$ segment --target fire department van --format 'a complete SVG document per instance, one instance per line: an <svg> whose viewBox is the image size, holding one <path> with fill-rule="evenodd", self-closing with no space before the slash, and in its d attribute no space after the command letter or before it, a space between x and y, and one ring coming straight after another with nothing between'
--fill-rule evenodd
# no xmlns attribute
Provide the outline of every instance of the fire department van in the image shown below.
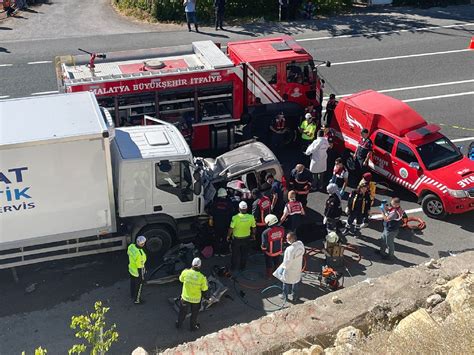
<svg viewBox="0 0 474 355"><path fill-rule="evenodd" d="M127 51L104 54L91 53L83 55L57 57L55 61L59 92L91 91L95 94L101 106L110 111L116 126L143 125L143 116L148 115L175 124L190 143L193 150L203 150L219 148L227 148L233 144L236 126L248 111L248 107L254 105L258 96L263 105L281 103L289 119L299 120L300 106L306 106L309 102L318 103L323 89L317 71L317 65L324 64L330 66L329 62L315 62L309 53L289 36L283 36L276 38L259 39L228 43L226 56L213 41L198 41L191 44L166 48ZM298 106L298 114L292 112Z"/></svg>
<svg viewBox="0 0 474 355"><path fill-rule="evenodd" d="M331 123L336 131L336 143L339 149L355 153L362 128L367 128L373 143L373 156L369 163L370 168L375 172L416 194L425 214L433 218L443 218L448 214L462 213L474 210L474 162L465 157L449 139L440 133L440 127L434 124L428 124L421 116L405 103L371 90L367 90L341 99L335 111L335 120Z"/></svg>

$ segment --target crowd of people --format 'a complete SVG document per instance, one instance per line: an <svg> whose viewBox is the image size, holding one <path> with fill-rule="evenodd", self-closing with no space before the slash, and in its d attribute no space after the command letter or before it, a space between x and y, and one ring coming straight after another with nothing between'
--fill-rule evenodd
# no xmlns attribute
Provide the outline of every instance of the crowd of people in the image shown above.
<svg viewBox="0 0 474 355"><path fill-rule="evenodd" d="M23 11L27 10L28 6L27 0L3 0L3 9L6 13L7 17L14 16L19 10Z"/></svg>

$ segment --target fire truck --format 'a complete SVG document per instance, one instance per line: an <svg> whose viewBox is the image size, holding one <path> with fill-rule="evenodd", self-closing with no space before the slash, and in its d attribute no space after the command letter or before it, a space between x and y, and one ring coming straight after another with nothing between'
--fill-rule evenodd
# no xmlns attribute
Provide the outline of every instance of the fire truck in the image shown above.
<svg viewBox="0 0 474 355"><path fill-rule="evenodd" d="M109 111L117 126L140 125L148 124L144 116L151 116L175 124L190 143L193 150L201 150L227 148L233 144L237 125L241 122L241 118L248 117L249 108L256 105L275 105L294 121L301 119L299 114L291 114L294 107L302 108L311 102L317 106L322 96L322 82L318 76L317 67L323 64L330 66L330 62L314 61L311 55L292 38L288 36L275 37L228 43L226 55L213 41L200 41L187 45L164 48L125 51L105 54L89 53L82 55L56 57L55 64L59 91L69 93L89 90L95 94L100 105ZM296 127L297 122L289 122L289 126ZM260 124L269 124L262 120Z"/></svg>

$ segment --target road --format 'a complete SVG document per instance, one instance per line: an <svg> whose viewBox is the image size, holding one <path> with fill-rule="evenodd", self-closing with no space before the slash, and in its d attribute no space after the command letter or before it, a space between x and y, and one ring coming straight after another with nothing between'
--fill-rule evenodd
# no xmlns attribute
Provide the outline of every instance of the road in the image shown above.
<svg viewBox="0 0 474 355"><path fill-rule="evenodd" d="M178 25L142 25L119 17L108 6L106 0L85 0L79 3L65 0L58 0L51 4L32 8L36 12L22 13L23 18L11 19L0 23L0 99L51 93L57 90L52 62L55 55L77 53L77 47L104 52L118 50L176 45L194 40L210 39L224 43L230 40L282 33L292 34L313 56L333 63L332 68L323 68L319 71L326 79L326 93L332 92L341 96L369 88L382 91L391 96L404 100L430 121L441 124L446 135L465 146L474 139L474 85L473 66L474 52L465 50L474 32L474 6L463 6L424 10L402 9L401 13L391 9L372 11L314 21L285 24L255 23L217 32L203 26L203 34L187 33ZM120 340L111 353L124 354L140 344L149 350L160 349L191 340L234 323L250 321L276 308L256 291L244 289L228 280L229 294L233 299L226 298L201 317L202 330L196 333L174 330L174 313L166 300L178 294L177 285L147 287L145 291L146 304L140 308L130 305L128 298L128 282L124 252L106 255L38 265L19 269L20 283L14 284L9 271L0 271L0 303L5 306L0 309L0 354L19 354L23 349L31 353L35 346L47 347L51 353L63 353L74 343L73 332L68 328L70 316L90 310L93 302L100 299L111 307L110 320L119 326ZM452 216L446 221L427 220L427 229L421 234L403 233L396 243L398 259L395 263L383 263L374 253L381 228L380 222L373 222L360 240L349 240L359 246L363 257L361 263L348 265L345 284L349 285L453 252L474 248L474 214L465 215ZM261 259L254 257L251 264L252 271L243 277L244 282L262 286L272 284L262 280L256 270L262 270ZM325 195L315 193L310 196L309 207L314 210L314 221L319 222ZM388 192L402 195L404 209L415 210L412 215L423 217L412 197L403 191ZM314 286L314 281L307 279L302 289L303 299L313 299L323 292ZM226 259L205 260L206 271L214 264L224 264ZM28 293L24 289L35 283L35 291ZM243 302L238 295L241 289L246 293ZM291 160L289 155L281 158L285 162Z"/></svg>

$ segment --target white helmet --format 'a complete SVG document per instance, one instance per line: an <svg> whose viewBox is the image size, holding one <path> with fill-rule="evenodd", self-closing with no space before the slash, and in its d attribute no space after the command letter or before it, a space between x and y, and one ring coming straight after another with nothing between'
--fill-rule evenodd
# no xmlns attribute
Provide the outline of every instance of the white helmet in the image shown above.
<svg viewBox="0 0 474 355"><path fill-rule="evenodd" d="M306 113L305 115L305 119L310 119L312 117L311 113Z"/></svg>
<svg viewBox="0 0 474 355"><path fill-rule="evenodd" d="M247 210L248 207L246 202L245 201L241 201L239 204L239 209L242 210Z"/></svg>
<svg viewBox="0 0 474 355"><path fill-rule="evenodd" d="M141 235L136 238L136 243L137 245L141 245L143 246L146 242L146 237Z"/></svg>
<svg viewBox="0 0 474 355"><path fill-rule="evenodd" d="M279 222L278 217L272 214L268 214L264 219L265 222L268 226L272 226L278 223Z"/></svg>
<svg viewBox="0 0 474 355"><path fill-rule="evenodd" d="M339 237L336 232L330 232L326 237L326 241L329 243L337 243L339 239Z"/></svg>
<svg viewBox="0 0 474 355"><path fill-rule="evenodd" d="M217 192L217 197L226 197L227 195L227 190L224 188L219 188Z"/></svg>

